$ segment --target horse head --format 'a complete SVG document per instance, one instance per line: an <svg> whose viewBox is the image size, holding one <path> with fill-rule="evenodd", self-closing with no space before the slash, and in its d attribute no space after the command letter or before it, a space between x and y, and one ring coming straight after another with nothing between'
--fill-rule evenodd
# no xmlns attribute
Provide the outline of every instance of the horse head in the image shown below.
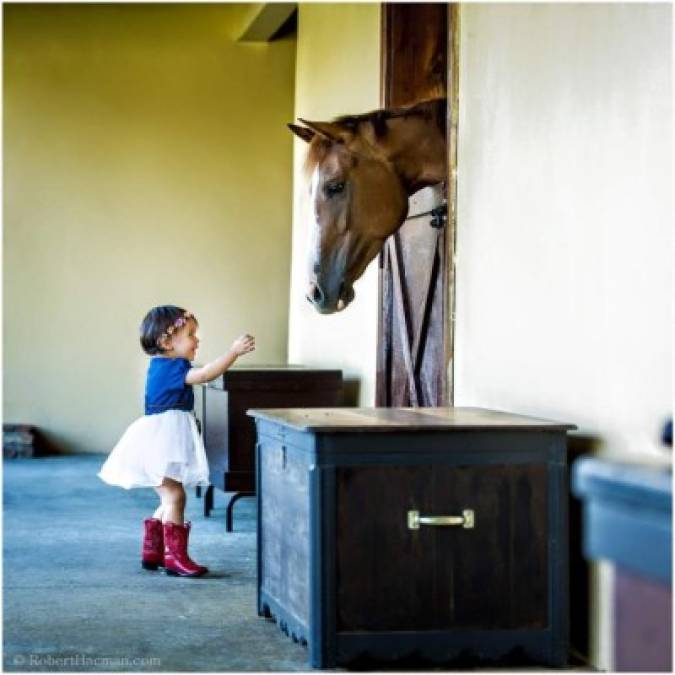
<svg viewBox="0 0 675 675"><path fill-rule="evenodd" d="M313 219L309 266L309 286L307 298L320 313L327 314L344 309L354 298L353 285L383 246L385 240L401 226L407 215L409 195L425 185L424 176L412 157L413 152L428 145L413 138L412 127L406 131L400 121L415 108L390 111L376 111L365 115L344 117L328 122L314 122L300 119L304 126L288 125L293 132L309 144L305 168L309 180ZM445 164L445 154L443 150L443 168ZM417 118L425 118L418 113Z"/></svg>

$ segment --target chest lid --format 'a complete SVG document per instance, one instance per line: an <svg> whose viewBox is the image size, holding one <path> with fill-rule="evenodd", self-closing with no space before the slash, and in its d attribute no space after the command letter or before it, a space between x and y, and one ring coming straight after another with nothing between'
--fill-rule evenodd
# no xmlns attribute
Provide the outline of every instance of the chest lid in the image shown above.
<svg viewBox="0 0 675 675"><path fill-rule="evenodd" d="M297 408L275 409L251 409L246 412L249 416L268 421L298 430L313 432L394 432L404 430L418 430L423 431L496 429L562 431L575 430L577 426L559 422L523 416L505 412L465 407L429 407L427 408Z"/></svg>

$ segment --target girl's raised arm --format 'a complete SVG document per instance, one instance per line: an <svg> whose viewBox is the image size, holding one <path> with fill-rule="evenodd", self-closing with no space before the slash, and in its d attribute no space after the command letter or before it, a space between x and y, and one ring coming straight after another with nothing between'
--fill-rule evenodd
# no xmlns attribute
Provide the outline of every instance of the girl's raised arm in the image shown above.
<svg viewBox="0 0 675 675"><path fill-rule="evenodd" d="M185 379L185 383L189 385L198 384L203 384L212 381L224 373L236 360L240 356L255 350L255 339L252 335L245 334L236 339L233 343L229 351L211 362L199 368L191 368L187 373Z"/></svg>

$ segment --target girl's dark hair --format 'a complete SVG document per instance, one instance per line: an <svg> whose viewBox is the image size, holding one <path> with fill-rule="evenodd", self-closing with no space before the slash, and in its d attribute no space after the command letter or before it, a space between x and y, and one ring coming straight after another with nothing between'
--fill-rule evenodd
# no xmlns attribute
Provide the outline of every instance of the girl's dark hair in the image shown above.
<svg viewBox="0 0 675 675"><path fill-rule="evenodd" d="M184 316L187 311L183 308L171 305L153 307L146 315L143 320L140 327L140 340L141 346L145 353L152 355L160 354L165 351L158 344L159 339L176 320ZM197 319L192 315L193 320L197 323Z"/></svg>

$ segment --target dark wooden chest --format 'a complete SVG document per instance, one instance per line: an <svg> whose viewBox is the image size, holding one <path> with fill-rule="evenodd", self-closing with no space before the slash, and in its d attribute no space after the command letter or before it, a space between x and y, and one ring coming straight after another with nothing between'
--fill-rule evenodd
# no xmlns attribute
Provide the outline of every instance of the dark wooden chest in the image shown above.
<svg viewBox="0 0 675 675"><path fill-rule="evenodd" d="M393 660L418 657L440 663L505 659L558 666L566 664L568 647L567 500L566 432L573 426L503 413L467 408L252 410L257 426L258 562L258 611L261 616L273 616L290 635L307 643L312 667L344 666L357 659Z"/></svg>
<svg viewBox="0 0 675 675"><path fill-rule="evenodd" d="M247 409L254 407L270 407L274 408L295 407L338 406L342 404L342 374L340 370L315 369L296 366L255 366L251 367L235 367L225 372L223 376L203 389L203 404L202 417L204 440L209 464L211 485L226 492L240 494L253 494L255 490L255 424L246 414ZM205 514L208 515L212 501L211 487L205 501ZM228 530L231 530L231 510L228 506Z"/></svg>
<svg viewBox="0 0 675 675"><path fill-rule="evenodd" d="M592 457L581 457L573 464L572 490L582 500L584 515L584 554L591 560L602 560L613 566L613 602L611 622L613 648L611 670L619 672L672 672L672 466L642 466Z"/></svg>
<svg viewBox="0 0 675 675"><path fill-rule="evenodd" d="M29 425L3 423L3 458L38 457L46 454L45 449L44 437L35 426Z"/></svg>

